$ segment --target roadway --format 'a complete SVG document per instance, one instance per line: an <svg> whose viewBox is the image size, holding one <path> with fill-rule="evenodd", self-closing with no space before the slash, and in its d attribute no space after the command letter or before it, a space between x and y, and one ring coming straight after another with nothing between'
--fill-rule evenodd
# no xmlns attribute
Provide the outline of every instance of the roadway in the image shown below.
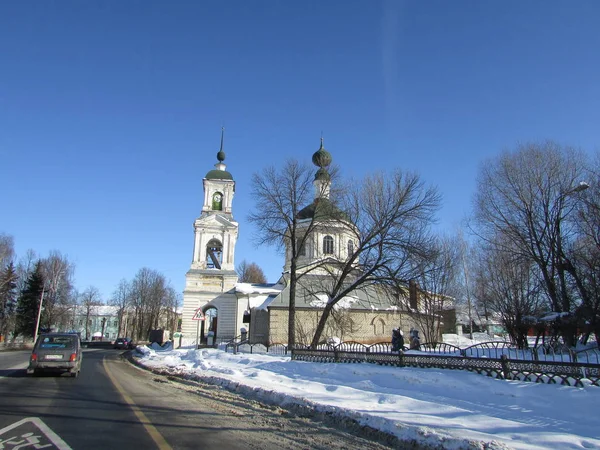
<svg viewBox="0 0 600 450"><path fill-rule="evenodd" d="M356 430L350 434L340 426L323 424L306 417L296 417L279 408L266 406L208 384L176 382L136 367L122 357L123 351L108 349L84 348L82 371L77 379L66 375L46 374L39 376L26 376L29 351L0 351L0 450L57 449L61 450L198 449L294 449L298 448L327 449L357 448L366 449L382 449L391 447L381 437L363 436Z"/></svg>

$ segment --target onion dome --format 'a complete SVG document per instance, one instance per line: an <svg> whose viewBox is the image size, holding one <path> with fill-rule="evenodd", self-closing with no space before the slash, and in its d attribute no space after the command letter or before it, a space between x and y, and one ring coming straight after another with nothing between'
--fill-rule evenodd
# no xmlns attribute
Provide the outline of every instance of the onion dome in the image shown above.
<svg viewBox="0 0 600 450"><path fill-rule="evenodd" d="M323 147L323 139L321 136L321 144L319 150L313 154L312 159L313 164L321 168L322 169L327 167L331 164L332 160L331 154Z"/></svg>

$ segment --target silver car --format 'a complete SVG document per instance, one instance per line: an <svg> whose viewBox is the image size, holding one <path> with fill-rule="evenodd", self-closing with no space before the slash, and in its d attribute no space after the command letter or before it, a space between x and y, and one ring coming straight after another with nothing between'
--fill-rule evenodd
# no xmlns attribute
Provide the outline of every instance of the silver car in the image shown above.
<svg viewBox="0 0 600 450"><path fill-rule="evenodd" d="M71 376L77 377L81 369L82 357L82 351L79 336L76 334L54 333L40 335L33 349L27 373L31 375L45 371L56 371L69 372Z"/></svg>

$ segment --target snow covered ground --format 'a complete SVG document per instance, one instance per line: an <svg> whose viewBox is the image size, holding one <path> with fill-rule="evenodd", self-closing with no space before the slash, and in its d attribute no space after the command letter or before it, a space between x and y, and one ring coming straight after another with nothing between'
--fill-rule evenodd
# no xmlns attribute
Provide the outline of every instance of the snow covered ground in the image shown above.
<svg viewBox="0 0 600 450"><path fill-rule="evenodd" d="M392 434L403 440L415 442L426 447L450 449L482 448L495 449L600 449L600 428L598 422L598 406L600 402L600 388L591 386L582 388L493 379L482 375L460 371L389 367L367 364L312 363L293 361L288 357L261 354L227 353L220 349L173 349L169 346L163 349L155 344L151 347L139 346L135 357L141 365L149 368L166 369L171 373L191 378L197 377L269 403L304 405L320 411L348 416L363 424Z"/></svg>

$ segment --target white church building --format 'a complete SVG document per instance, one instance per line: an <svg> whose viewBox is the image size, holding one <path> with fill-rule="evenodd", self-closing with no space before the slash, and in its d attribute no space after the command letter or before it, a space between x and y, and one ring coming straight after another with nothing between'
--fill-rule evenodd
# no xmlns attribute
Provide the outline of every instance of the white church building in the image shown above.
<svg viewBox="0 0 600 450"><path fill-rule="evenodd" d="M235 190L235 182L231 173L226 170L222 133L215 169L209 170L203 180L203 205L200 215L194 222L193 256L190 268L186 274L182 316L182 343L211 345L233 339L245 333L251 343L259 342L266 345L287 342L287 325L289 298L286 272L289 268L289 255L286 251L283 275L277 283L260 285L238 282L234 259L239 224L234 220L232 207ZM418 300L407 292L404 299L393 298L381 289L371 287L356 292L344 302L347 316L346 327L337 330L334 323L328 330L328 335L362 342L382 342L390 339L392 328L400 327L406 333L417 324L413 317L419 314ZM315 226L300 261L298 270L305 270L316 262L327 258L344 262L357 245L357 234L347 227L330 225ZM315 200L298 213L301 220L313 221L317 202L329 202L329 175L326 168L331 162L331 155L324 148L321 140L321 147L313 155L313 163L319 167L315 176ZM322 307L313 296L296 295L296 322L299 333L308 336L315 327Z"/></svg>

